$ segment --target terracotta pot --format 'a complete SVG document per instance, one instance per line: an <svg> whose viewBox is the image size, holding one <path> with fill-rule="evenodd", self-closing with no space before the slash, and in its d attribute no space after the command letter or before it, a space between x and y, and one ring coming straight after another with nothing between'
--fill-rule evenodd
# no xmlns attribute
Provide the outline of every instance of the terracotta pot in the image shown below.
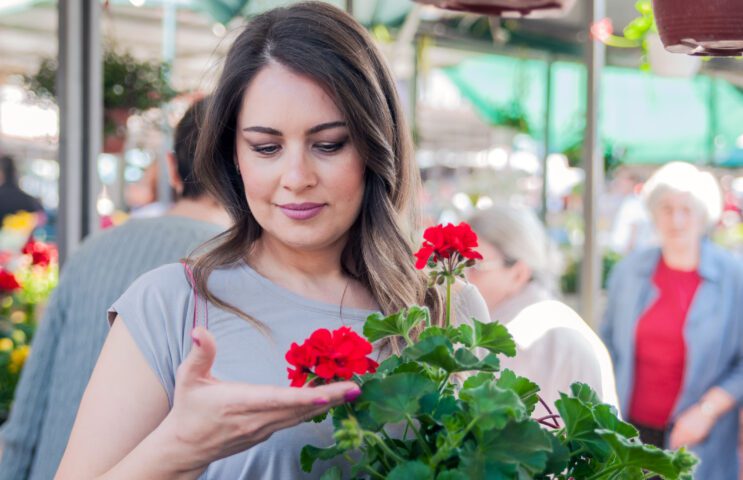
<svg viewBox="0 0 743 480"><path fill-rule="evenodd" d="M104 110L104 117L106 125L106 132L104 136L103 153L119 154L124 151L127 135L127 121L131 114L129 109L123 108Z"/></svg>
<svg viewBox="0 0 743 480"><path fill-rule="evenodd" d="M468 12L486 15L495 15L514 14L527 15L533 12L540 13L551 13L560 14L568 10L573 4L575 0L415 0L420 3L434 5L440 8L451 10Z"/></svg>
<svg viewBox="0 0 743 480"><path fill-rule="evenodd" d="M705 56L734 56L743 54L743 5L740 0L653 0L653 9L659 33L666 50L676 53Z"/></svg>

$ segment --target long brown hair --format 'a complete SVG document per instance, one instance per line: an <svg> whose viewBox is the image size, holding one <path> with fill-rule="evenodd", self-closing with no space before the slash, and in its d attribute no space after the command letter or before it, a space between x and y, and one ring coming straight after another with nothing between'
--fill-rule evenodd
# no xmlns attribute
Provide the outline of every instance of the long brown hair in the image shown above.
<svg viewBox="0 0 743 480"><path fill-rule="evenodd" d="M241 262L261 235L262 229L250 211L245 195L243 183L235 164L236 124L245 90L258 72L270 62L276 62L298 74L311 78L324 88L335 102L347 123L351 140L365 164L365 189L359 216L351 228L342 257L344 271L369 289L384 314L394 313L407 305L422 304L428 305L437 324L442 317L441 298L437 291L426 288L426 275L414 269L412 237L417 227L420 175L412 157L409 132L403 117L393 78L366 30L344 11L322 2L307 2L271 10L252 19L234 42L227 55L219 82L212 96L199 138L196 159L196 175L232 216L234 226L216 238L214 248L192 261L196 287L212 303L242 317L263 331L267 331L265 325L212 294L207 287L208 276L217 268Z"/></svg>

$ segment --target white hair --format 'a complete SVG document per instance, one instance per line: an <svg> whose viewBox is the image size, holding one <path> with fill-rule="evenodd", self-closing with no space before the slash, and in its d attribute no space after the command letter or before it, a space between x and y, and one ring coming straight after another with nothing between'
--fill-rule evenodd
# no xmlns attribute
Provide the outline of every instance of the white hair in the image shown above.
<svg viewBox="0 0 743 480"><path fill-rule="evenodd" d="M711 173L699 170L695 165L682 162L671 162L658 169L647 181L642 190L642 198L648 210L654 212L661 198L668 193L684 193L689 194L708 227L712 227L719 221L722 211L722 194L717 181Z"/></svg>
<svg viewBox="0 0 743 480"><path fill-rule="evenodd" d="M476 213L470 219L470 225L480 238L496 247L510 261L520 261L527 265L532 271L532 279L550 290L556 291L558 277L562 267L562 259L557 248L547 235L542 223L530 209L513 207L501 205L496 205Z"/></svg>

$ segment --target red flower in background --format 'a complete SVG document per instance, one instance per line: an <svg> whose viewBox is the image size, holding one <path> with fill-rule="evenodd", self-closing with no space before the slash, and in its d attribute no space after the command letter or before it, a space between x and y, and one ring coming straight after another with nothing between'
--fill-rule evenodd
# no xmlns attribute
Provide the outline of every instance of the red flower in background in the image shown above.
<svg viewBox="0 0 743 480"><path fill-rule="evenodd" d="M0 267L0 292L12 292L17 290L21 288L21 284L20 284L14 274Z"/></svg>
<svg viewBox="0 0 743 480"><path fill-rule="evenodd" d="M31 256L33 265L48 266L52 261L56 261L57 255L57 250L55 246L50 244L30 239L23 248L22 253Z"/></svg>
<svg viewBox="0 0 743 480"><path fill-rule="evenodd" d="M288 363L296 368L287 368L289 378L293 387L302 387L310 376L320 378L326 382L337 380L350 380L354 374L362 374L375 371L378 365L374 360L366 358L372 351L372 345L366 340L347 327L342 327L332 332L326 329L318 329L301 345L293 343L285 357Z"/></svg>
<svg viewBox="0 0 743 480"><path fill-rule="evenodd" d="M417 258L416 269L424 269L433 254L433 261L437 262L442 259L448 259L457 254L466 259L482 259L481 254L472 249L478 246L478 238L467 223L463 222L456 226L450 223L445 226L441 225L437 225L426 229L423 236L425 240L420 250L414 254Z"/></svg>

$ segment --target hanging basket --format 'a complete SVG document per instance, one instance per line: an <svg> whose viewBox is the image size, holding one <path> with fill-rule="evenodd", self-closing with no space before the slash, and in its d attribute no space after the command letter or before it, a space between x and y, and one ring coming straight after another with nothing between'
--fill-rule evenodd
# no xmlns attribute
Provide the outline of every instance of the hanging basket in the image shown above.
<svg viewBox="0 0 743 480"><path fill-rule="evenodd" d="M574 0L415 0L419 3L432 5L445 9L487 15L499 16L511 14L516 14L524 16L534 13L539 14L559 15L570 9L574 3Z"/></svg>
<svg viewBox="0 0 743 480"><path fill-rule="evenodd" d="M659 33L664 46L669 52L703 56L737 56L743 54L743 5L740 0L653 0L653 10Z"/></svg>
<svg viewBox="0 0 743 480"><path fill-rule="evenodd" d="M127 134L127 122L131 114L129 108L113 108L104 111L104 117L105 123L104 132L103 153L118 154L123 153L126 142Z"/></svg>

